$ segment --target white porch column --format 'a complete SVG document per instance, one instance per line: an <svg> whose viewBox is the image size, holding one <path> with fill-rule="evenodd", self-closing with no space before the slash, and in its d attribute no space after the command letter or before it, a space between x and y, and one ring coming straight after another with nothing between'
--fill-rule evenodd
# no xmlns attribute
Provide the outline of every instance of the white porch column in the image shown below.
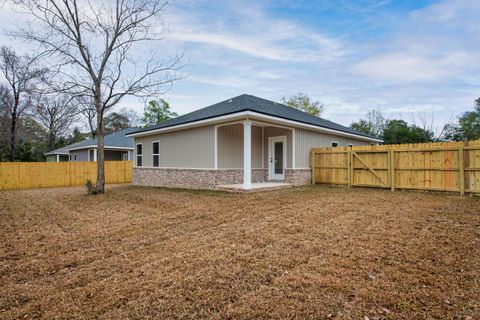
<svg viewBox="0 0 480 320"><path fill-rule="evenodd" d="M243 186L246 190L251 188L251 130L252 122L248 120L244 121L243 120L244 134L244 159L243 163L244 177L244 181Z"/></svg>
<svg viewBox="0 0 480 320"><path fill-rule="evenodd" d="M97 160L97 148L94 148L93 151L93 161L96 162Z"/></svg>
<svg viewBox="0 0 480 320"><path fill-rule="evenodd" d="M60 156L58 153L56 156L56 162L60 162Z"/></svg>

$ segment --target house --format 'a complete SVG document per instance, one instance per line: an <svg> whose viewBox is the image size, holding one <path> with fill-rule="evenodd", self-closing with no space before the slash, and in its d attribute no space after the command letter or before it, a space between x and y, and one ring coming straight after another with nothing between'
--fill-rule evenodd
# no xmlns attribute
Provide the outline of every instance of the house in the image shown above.
<svg viewBox="0 0 480 320"><path fill-rule="evenodd" d="M135 149L134 156L133 181L134 185L211 189L216 189L224 185L239 185L244 189L251 189L255 183L270 181L280 181L294 185L308 184L311 180L309 156L311 147L321 147L376 144L383 141L376 138L324 119L319 118L281 104L249 95L242 95L201 109L148 128L139 129L127 135L134 138Z"/></svg>
<svg viewBox="0 0 480 320"><path fill-rule="evenodd" d="M44 154L46 157L46 162L68 162L70 158L70 155L68 149L69 145L65 147L53 150ZM71 145L72 146L75 144Z"/></svg>
<svg viewBox="0 0 480 320"><path fill-rule="evenodd" d="M61 148L45 153L48 162L79 161L97 161L97 139L88 139L62 148ZM109 161L122 160L129 160L133 159L133 138L126 137L126 135L135 131L139 128L128 128L123 130L106 135L104 139L105 160Z"/></svg>

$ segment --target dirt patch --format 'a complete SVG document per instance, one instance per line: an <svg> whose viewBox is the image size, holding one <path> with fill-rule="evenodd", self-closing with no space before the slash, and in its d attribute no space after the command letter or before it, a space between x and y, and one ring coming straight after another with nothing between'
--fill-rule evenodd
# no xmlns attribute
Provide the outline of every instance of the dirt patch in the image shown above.
<svg viewBox="0 0 480 320"><path fill-rule="evenodd" d="M220 319L284 318L315 319L477 319L480 315L480 199L437 194L323 187L308 187L253 194L231 194L117 186L109 186L105 196L85 196L83 188L71 188L0 192L0 318L113 319L140 319L197 318Z"/></svg>

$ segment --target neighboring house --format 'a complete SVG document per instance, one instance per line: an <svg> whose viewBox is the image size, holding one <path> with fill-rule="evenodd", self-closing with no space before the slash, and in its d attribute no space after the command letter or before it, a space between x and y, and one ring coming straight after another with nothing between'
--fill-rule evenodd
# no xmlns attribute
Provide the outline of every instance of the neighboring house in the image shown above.
<svg viewBox="0 0 480 320"><path fill-rule="evenodd" d="M69 153L68 149L69 145L65 147L61 148L48 152L44 154L46 157L46 162L68 162L69 160Z"/></svg>
<svg viewBox="0 0 480 320"><path fill-rule="evenodd" d="M45 153L48 162L75 161L97 161L97 139L88 139L59 149L58 149ZM125 136L128 134L138 130L138 128L128 128L105 136L104 140L105 160L107 161L124 160L133 160L133 138L127 137Z"/></svg>
<svg viewBox="0 0 480 320"><path fill-rule="evenodd" d="M308 184L311 180L309 156L311 147L322 147L377 144L382 140L275 102L248 95L242 95L184 115L148 128L139 129L127 135L134 138L135 147L133 177L133 184L140 185L191 188L216 189L219 185L240 184L243 189L252 189L252 183L271 181L282 181L297 185Z"/></svg>

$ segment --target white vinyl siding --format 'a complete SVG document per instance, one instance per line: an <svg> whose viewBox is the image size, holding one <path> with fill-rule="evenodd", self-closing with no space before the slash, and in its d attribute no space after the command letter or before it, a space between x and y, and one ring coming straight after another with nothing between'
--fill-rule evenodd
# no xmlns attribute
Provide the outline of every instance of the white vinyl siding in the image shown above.
<svg viewBox="0 0 480 320"><path fill-rule="evenodd" d="M239 123L240 124L235 124L219 126L217 130L217 137L218 141L217 145L218 151L218 168L225 169L234 169L243 168L243 124ZM255 169L262 168L262 145L261 140L262 132L262 128L257 126L252 126L252 168Z"/></svg>
<svg viewBox="0 0 480 320"><path fill-rule="evenodd" d="M214 168L214 126L205 126L201 127L142 137L135 137L135 143L143 143L143 167L153 167L153 142L159 141L159 163L161 168Z"/></svg>
<svg viewBox="0 0 480 320"><path fill-rule="evenodd" d="M367 145L371 142L356 139L333 135L302 129L297 128L295 133L296 163L296 168L309 168L310 164L310 160L309 157L311 148L320 147L332 147L332 142L338 142L339 146L346 146L350 144L353 144L357 146Z"/></svg>
<svg viewBox="0 0 480 320"><path fill-rule="evenodd" d="M70 151L70 155L71 155L73 160L72 161L80 162L89 161L89 158L88 149L84 149L82 150L78 150Z"/></svg>

